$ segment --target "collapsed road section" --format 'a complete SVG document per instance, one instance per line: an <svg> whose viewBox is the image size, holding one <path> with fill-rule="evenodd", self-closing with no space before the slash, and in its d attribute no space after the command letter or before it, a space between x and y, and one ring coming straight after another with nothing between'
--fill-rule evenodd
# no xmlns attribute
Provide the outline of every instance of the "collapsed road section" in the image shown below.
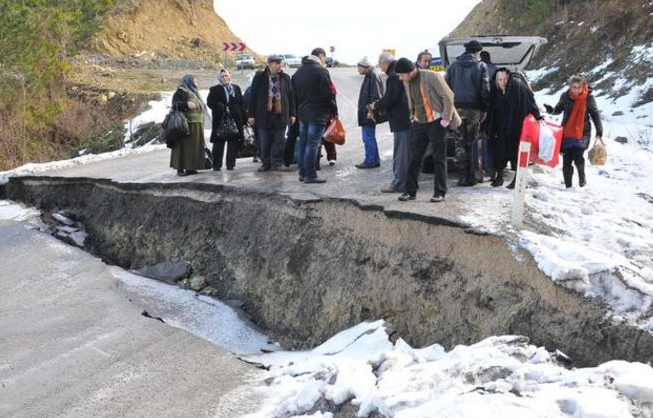
<svg viewBox="0 0 653 418"><path fill-rule="evenodd" d="M435 217L393 212L347 200L292 197L251 191L238 187L204 184L118 183L100 179L41 177L13 177L5 186L4 197L36 206L45 211L58 211L86 226L85 248L109 262L131 270L166 262L188 262L199 281L218 299L241 301L246 312L273 338L290 347L310 347L363 320L383 318L393 327L394 333L415 346L437 342L449 348L457 344L471 344L492 335L520 334L529 337L534 344L562 350L578 365L592 365L614 359L648 362L653 358L653 339L651 334L632 326L611 321L607 306L557 285L540 272L528 253L512 248L500 236L472 234L465 226Z"/></svg>

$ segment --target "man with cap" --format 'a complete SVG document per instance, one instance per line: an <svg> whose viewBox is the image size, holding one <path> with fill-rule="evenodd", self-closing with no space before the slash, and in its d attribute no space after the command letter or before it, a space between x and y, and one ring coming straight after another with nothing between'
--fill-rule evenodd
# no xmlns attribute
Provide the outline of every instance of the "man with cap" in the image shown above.
<svg viewBox="0 0 653 418"><path fill-rule="evenodd" d="M393 179L389 187L381 188L382 193L405 193L408 171L410 142L412 130L407 96L402 83L399 79L395 69L397 62L391 53L382 53L379 57L378 62L381 69L388 77L386 83L386 90L382 98L370 105L371 111L386 112L388 116L389 127L394 136L393 161Z"/></svg>
<svg viewBox="0 0 653 418"><path fill-rule="evenodd" d="M376 120L368 117L368 105L380 99L382 92L382 84L379 77L375 72L373 66L365 56L358 62L357 66L359 74L365 76L360 89L358 103L358 123L362 131L362 138L365 150L365 158L363 162L355 166L361 169L375 168L380 167L380 158L375 133Z"/></svg>
<svg viewBox="0 0 653 418"><path fill-rule="evenodd" d="M464 186L473 186L476 181L476 170L479 162L473 160L472 146L479 136L480 125L486 118L489 105L489 95L490 91L488 70L486 64L481 61L478 55L483 46L476 40L472 40L464 45L466 52L457 58L446 70L446 81L454 93L455 101L455 106L460 116L462 121L456 141L455 160L459 170L460 178L457 185Z"/></svg>
<svg viewBox="0 0 653 418"><path fill-rule="evenodd" d="M457 129L461 122L454 106L454 95L441 74L430 70L424 70L416 68L414 63L406 58L400 58L395 66L395 70L404 85L412 121L413 137L411 143L406 191L399 197L400 201L415 200L422 160L428 145L431 145L433 152L432 156L434 167L434 192L430 202L440 202L444 200L447 190L446 146L445 134L447 128Z"/></svg>
<svg viewBox="0 0 653 418"><path fill-rule="evenodd" d="M294 96L290 77L282 71L281 64L283 57L276 55L269 55L265 70L257 72L252 81L250 100L248 108L248 122L256 130L260 149L260 157L263 163L257 171L262 172L273 170L280 170L282 162L284 147L284 136L287 125L294 123L295 119L295 108Z"/></svg>
<svg viewBox="0 0 653 418"><path fill-rule="evenodd" d="M298 110L299 126L299 180L305 183L325 183L326 179L318 178L315 170L317 150L330 115L337 115L337 109L334 92L329 73L325 67L326 53L323 48L315 48L303 64L295 73L292 78L293 87Z"/></svg>

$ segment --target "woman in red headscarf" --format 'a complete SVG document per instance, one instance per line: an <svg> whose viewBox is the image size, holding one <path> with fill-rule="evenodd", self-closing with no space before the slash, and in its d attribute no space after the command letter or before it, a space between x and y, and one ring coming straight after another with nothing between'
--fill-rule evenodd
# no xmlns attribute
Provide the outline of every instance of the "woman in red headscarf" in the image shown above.
<svg viewBox="0 0 653 418"><path fill-rule="evenodd" d="M554 108L548 105L544 105L548 113L556 115L564 112L562 123L564 130L561 151L563 155L563 175L566 187L570 188L572 184L573 171L572 160L578 169L579 186L582 187L586 185L584 152L589 146L591 134L590 118L596 130L596 139L602 138L603 129L599 111L585 76L580 74L571 77L569 81L569 89L561 95L559 102Z"/></svg>

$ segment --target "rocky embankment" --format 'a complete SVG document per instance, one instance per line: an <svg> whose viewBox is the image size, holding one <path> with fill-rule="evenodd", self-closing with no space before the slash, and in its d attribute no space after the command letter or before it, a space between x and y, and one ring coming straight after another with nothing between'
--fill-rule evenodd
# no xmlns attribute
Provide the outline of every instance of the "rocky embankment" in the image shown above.
<svg viewBox="0 0 653 418"><path fill-rule="evenodd" d="M272 337L291 347L309 347L341 330L365 320L383 318L391 324L396 334L415 346L440 342L446 347L476 342L491 335L518 334L528 336L534 344L564 351L579 365L596 364L614 359L648 362L653 358L653 339L650 334L626 325L615 325L608 319L606 307L561 287L542 274L528 254L509 247L501 237L473 234L463 226L428 217L384 211L378 207L337 199L295 199L219 185L197 184L138 184L79 178L13 177L6 186L2 197L34 205L46 211L58 211L87 226L87 249L109 262L132 270L164 262L190 262L196 282L207 284L203 291L224 300L235 299L241 301L246 312Z"/></svg>

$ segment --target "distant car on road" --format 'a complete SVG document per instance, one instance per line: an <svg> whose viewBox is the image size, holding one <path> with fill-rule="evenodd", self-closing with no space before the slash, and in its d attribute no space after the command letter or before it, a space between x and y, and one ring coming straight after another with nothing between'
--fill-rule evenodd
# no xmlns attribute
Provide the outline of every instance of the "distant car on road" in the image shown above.
<svg viewBox="0 0 653 418"><path fill-rule="evenodd" d="M335 66L334 61L332 57L326 57L325 64L326 62L326 67L330 68Z"/></svg>
<svg viewBox="0 0 653 418"><path fill-rule="evenodd" d="M293 54L283 54L285 65L291 68L297 68L302 65L301 64L301 57L298 56Z"/></svg>
<svg viewBox="0 0 653 418"><path fill-rule="evenodd" d="M235 60L236 68L239 69L254 69L255 67L255 62L251 54L242 54L237 56Z"/></svg>

